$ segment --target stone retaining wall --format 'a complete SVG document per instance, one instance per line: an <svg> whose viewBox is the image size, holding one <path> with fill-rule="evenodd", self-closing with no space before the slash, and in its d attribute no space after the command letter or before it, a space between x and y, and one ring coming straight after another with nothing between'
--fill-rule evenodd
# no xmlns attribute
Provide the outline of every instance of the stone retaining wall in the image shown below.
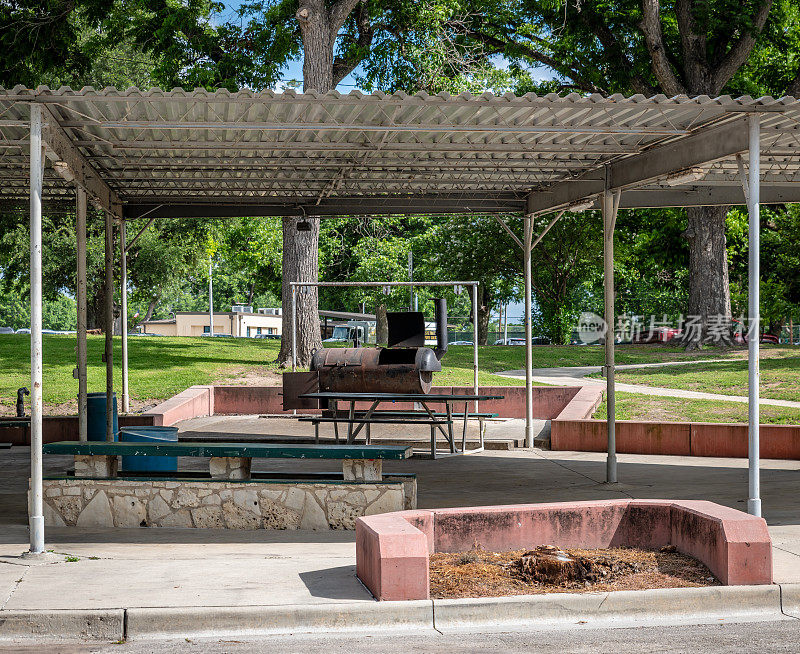
<svg viewBox="0 0 800 654"><path fill-rule="evenodd" d="M413 477L370 483L335 483L250 481L244 482L193 480L80 479L62 478L44 480L44 514L46 526L109 527L159 527L180 528L308 530L354 529L357 517L416 508L416 481Z"/></svg>

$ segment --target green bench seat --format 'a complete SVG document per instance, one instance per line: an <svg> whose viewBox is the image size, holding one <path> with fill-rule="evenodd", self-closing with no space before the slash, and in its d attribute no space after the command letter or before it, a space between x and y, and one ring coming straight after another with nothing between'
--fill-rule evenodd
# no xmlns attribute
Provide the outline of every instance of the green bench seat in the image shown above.
<svg viewBox="0 0 800 654"><path fill-rule="evenodd" d="M43 445L44 454L70 454L75 456L75 475L81 477L116 477L118 456L169 456L210 457L210 474L213 479L249 479L252 458L297 459L337 459L343 461L344 480L373 481L381 479L382 459L401 460L412 456L412 447L389 445L300 445L265 443L141 443L133 442L127 443L100 441L62 441Z"/></svg>

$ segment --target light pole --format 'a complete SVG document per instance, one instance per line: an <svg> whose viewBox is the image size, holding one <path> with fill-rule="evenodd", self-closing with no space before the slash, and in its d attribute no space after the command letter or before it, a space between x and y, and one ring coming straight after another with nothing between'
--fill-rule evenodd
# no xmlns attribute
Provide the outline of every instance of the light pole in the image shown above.
<svg viewBox="0 0 800 654"><path fill-rule="evenodd" d="M213 336L214 330L213 303L213 279L212 277L213 263L210 259L209 266L209 313L210 337Z"/></svg>

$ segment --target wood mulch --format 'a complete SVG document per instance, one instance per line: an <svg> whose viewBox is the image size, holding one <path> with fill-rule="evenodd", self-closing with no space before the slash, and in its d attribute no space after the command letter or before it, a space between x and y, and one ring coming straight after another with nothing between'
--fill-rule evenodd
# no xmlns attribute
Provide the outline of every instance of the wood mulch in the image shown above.
<svg viewBox="0 0 800 654"><path fill-rule="evenodd" d="M452 553L435 553L430 556L430 592L433 599L501 596L561 592L575 593L660 588L715 586L720 584L707 567L692 557L678 552L671 545L656 551L631 548L593 549L564 549L561 553L582 561L584 568L592 571L587 578L556 583L542 583L532 578L529 562L532 551L524 550L493 552L477 548L468 552Z"/></svg>

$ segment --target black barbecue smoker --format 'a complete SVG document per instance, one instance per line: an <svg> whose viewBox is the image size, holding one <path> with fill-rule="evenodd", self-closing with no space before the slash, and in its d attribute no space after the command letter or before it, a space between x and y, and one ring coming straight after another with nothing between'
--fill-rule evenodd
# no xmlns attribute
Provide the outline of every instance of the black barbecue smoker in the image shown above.
<svg viewBox="0 0 800 654"><path fill-rule="evenodd" d="M433 373L441 371L441 359L447 350L447 307L445 298L435 298L436 347L425 347L425 321L423 312L387 312L388 342L386 347L330 348L320 348L313 353L309 373L287 373L283 374L284 386L284 408L311 408L306 400L298 399L299 394L315 392L428 394L433 383Z"/></svg>

